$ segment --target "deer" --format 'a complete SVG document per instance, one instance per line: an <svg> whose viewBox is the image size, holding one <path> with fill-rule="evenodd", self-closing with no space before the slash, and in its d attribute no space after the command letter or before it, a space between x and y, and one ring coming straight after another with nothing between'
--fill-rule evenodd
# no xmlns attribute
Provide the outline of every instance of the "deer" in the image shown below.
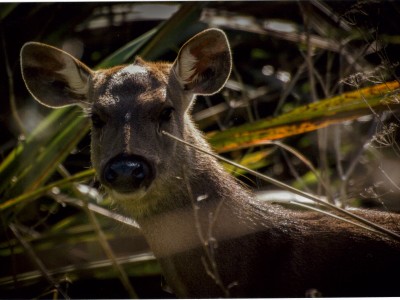
<svg viewBox="0 0 400 300"><path fill-rule="evenodd" d="M51 109L74 105L80 106L91 119L91 159L97 178L120 210L136 220L152 251L160 264L167 283L176 296L186 298L242 297L303 297L318 295L326 297L381 296L400 296L400 244L397 240L333 218L328 215L308 210L296 210L273 201L259 201L252 190L225 171L216 158L207 154L213 152L203 133L198 129L190 113L197 95L213 95L223 88L231 73L232 55L228 40L222 29L210 28L199 33L187 41L180 49L174 62L148 62L137 56L133 63L100 70L93 70L63 50L37 42L28 42L21 49L21 71L26 87L35 100ZM398 233L399 214L359 209L354 213Z"/></svg>

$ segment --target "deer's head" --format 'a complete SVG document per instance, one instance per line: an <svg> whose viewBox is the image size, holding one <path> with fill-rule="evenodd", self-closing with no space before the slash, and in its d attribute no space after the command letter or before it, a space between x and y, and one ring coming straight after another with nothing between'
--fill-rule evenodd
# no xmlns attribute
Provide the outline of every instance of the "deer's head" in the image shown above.
<svg viewBox="0 0 400 300"><path fill-rule="evenodd" d="M195 95L207 95L214 94L222 88L230 74L231 66L231 55L228 42L224 33L216 29L209 29L193 37L180 50L177 58L173 64L146 62L138 57L132 64L101 70L92 70L78 60L62 50L43 44L33 42L25 44L21 51L21 60L22 72L27 88L36 100L44 105L55 108L71 105L80 105L87 112L92 121L92 140L91 144L92 162L101 183L107 188L114 199L122 201L135 201L135 207L143 213L157 203L157 195L165 192L172 186L170 181L179 180L178 167L182 162L190 160L184 147L162 134L162 130L194 143L200 138L190 119L189 113Z"/></svg>

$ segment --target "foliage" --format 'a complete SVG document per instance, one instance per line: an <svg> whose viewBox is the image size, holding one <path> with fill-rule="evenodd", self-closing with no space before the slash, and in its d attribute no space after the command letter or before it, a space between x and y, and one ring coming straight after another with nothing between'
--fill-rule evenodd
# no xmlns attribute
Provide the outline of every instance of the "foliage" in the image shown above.
<svg viewBox="0 0 400 300"><path fill-rule="evenodd" d="M394 200L399 192L395 169L398 150L396 139L397 119L393 112L398 106L399 86L391 53L396 53L399 37L389 30L390 18L379 29L373 24L376 5L382 5L381 11L393 18L395 3L360 4L355 2L337 4L315 1L311 3L295 2L271 3L216 3L154 4L151 8L139 3L121 4L0 4L0 17L5 69L1 76L9 87L2 86L3 99L10 99L2 112L5 135L1 151L3 159L0 163L0 209L3 227L0 237L0 263L6 267L0 274L0 292L7 297L50 297L72 297L80 290L78 285L91 277L106 281L115 279L122 285L112 288L123 292L108 295L101 287L90 294L76 294L80 297L167 297L160 291L154 294L144 287L159 282L160 269L137 230L135 222L110 210L110 200L103 197L89 163L89 122L76 107L50 111L35 107L24 110L29 105L35 105L23 86L19 73L17 52L25 41L34 40L85 51L81 59L97 69L130 62L137 54L150 60L162 59L173 60L180 45L192 35L208 27L218 27L225 30L232 44L234 59L233 75L220 95L198 99L193 115L216 151L251 168L309 192L325 195L330 202L344 206L350 204L400 208ZM164 21L129 19L131 12L144 16L154 9L172 10ZM272 189L268 185L258 182L254 175L226 167L256 189ZM25 126L30 121L26 114L35 110L46 114L31 130ZM33 29L28 33L19 33L16 41L11 38L19 21ZM95 28L108 17L111 28ZM37 20L50 13L52 17L42 23ZM371 16L366 26L364 13ZM285 145L270 142L280 139ZM15 293L14 286L25 288ZM371 28L376 30L375 36L370 36Z"/></svg>

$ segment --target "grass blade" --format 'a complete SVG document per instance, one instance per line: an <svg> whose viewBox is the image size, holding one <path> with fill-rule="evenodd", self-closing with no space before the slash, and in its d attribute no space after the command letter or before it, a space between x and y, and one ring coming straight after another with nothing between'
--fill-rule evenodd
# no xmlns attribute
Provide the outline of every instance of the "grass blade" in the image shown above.
<svg viewBox="0 0 400 300"><path fill-rule="evenodd" d="M370 114L376 111L381 111L387 109L389 105L399 105L396 96L399 91L400 86L397 81L393 81L349 92L327 99L299 107L287 113L274 118L265 119L226 130L227 131L213 133L209 135L209 141L218 152L224 152L247 147L258 145L270 140L280 139L294 135L312 131L348 120L353 120L361 116Z"/></svg>

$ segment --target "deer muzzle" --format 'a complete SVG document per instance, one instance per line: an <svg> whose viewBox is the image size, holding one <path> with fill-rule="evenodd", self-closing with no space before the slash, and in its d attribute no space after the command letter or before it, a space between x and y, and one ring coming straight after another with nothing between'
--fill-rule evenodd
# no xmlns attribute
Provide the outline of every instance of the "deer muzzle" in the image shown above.
<svg viewBox="0 0 400 300"><path fill-rule="evenodd" d="M140 156L122 154L116 156L107 162L102 171L101 180L103 184L119 193L131 193L143 188L148 189L154 178L154 172L150 163L144 158Z"/></svg>

